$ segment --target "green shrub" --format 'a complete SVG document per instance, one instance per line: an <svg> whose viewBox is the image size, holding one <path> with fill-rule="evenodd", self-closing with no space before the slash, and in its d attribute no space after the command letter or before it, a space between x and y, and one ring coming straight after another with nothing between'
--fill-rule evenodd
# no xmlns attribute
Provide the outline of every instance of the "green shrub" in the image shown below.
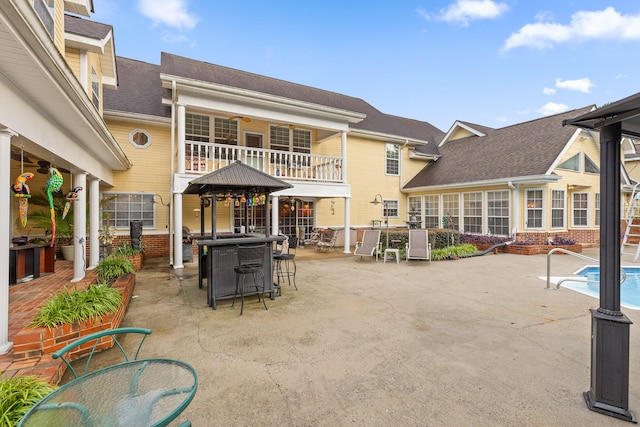
<svg viewBox="0 0 640 427"><path fill-rule="evenodd" d="M58 388L36 377L21 376L11 378L0 380L0 425L5 426L17 426L20 420L26 413L33 406L43 398Z"/></svg>
<svg viewBox="0 0 640 427"><path fill-rule="evenodd" d="M114 254L100 260L94 271L96 272L99 282L110 286L116 280L118 276L129 273L134 273L135 269L133 263L128 258Z"/></svg>
<svg viewBox="0 0 640 427"><path fill-rule="evenodd" d="M468 257L472 255L477 252L477 248L470 244L462 244L457 246L451 246L432 250L431 255L432 260L438 260L449 259L455 257Z"/></svg>
<svg viewBox="0 0 640 427"><path fill-rule="evenodd" d="M116 312L122 304L122 294L116 289L101 285L91 285L88 289L75 291L71 292L67 289L54 295L51 299L47 300L29 326L32 327L45 327L52 328L62 324L85 320L99 317L105 314Z"/></svg>
<svg viewBox="0 0 640 427"><path fill-rule="evenodd" d="M112 255L116 256L125 257L134 256L139 254L143 251L144 247L141 245L139 249L134 248L129 242L126 242L119 246L118 246L113 250Z"/></svg>

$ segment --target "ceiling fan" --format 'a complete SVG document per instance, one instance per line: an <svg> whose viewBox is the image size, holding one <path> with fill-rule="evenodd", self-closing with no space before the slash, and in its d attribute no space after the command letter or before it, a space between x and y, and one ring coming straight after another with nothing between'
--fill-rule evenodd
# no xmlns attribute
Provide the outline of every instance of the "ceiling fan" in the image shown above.
<svg viewBox="0 0 640 427"><path fill-rule="evenodd" d="M20 153L22 152L12 150L10 154L11 155L11 159L18 162L22 162L21 161L25 164L33 164L33 162L26 154Z"/></svg>
<svg viewBox="0 0 640 427"><path fill-rule="evenodd" d="M48 174L51 163L47 161L43 160L40 160L37 162L40 167L37 170L38 173L43 174ZM66 173L70 173L70 171L66 169L59 167L56 168L61 172Z"/></svg>
<svg viewBox="0 0 640 427"><path fill-rule="evenodd" d="M227 120L234 120L238 119L244 122L251 122L251 119L247 117L241 116L232 116Z"/></svg>

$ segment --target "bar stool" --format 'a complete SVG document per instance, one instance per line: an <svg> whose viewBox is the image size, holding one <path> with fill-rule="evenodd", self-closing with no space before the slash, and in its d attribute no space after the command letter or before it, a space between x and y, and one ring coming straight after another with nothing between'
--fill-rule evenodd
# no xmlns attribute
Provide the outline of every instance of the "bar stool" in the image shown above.
<svg viewBox="0 0 640 427"><path fill-rule="evenodd" d="M290 287L292 280L296 291L297 289L297 285L295 279L296 271L297 269L295 261L295 252L297 248L298 239L294 236L288 237L288 247L286 253L282 252L274 254L274 273L276 276L276 282L275 286L281 296L281 287L280 280L284 284L285 277Z"/></svg>
<svg viewBox="0 0 640 427"><path fill-rule="evenodd" d="M267 309L264 294L265 290L263 265L265 253L266 244L260 244L258 245L252 245L238 246L237 251L238 265L233 268L236 274L236 283L232 308L235 303L236 296L239 293L241 297L241 308L240 315L243 314L244 301L245 281L246 277L252 279L260 302L262 293L262 301L266 311Z"/></svg>

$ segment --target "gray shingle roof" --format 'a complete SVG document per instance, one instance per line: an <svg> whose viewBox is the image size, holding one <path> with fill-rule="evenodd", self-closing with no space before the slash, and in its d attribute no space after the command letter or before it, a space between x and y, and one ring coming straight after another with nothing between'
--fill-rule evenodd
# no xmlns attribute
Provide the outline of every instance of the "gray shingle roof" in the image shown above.
<svg viewBox="0 0 640 427"><path fill-rule="evenodd" d="M448 142L439 148L441 156L438 160L429 164L405 185L405 189L459 184L490 180L497 180L509 178L542 175L547 172L575 132L577 128L562 125L565 119L576 117L591 110L592 106L498 129L482 128L487 135L483 137L474 136Z"/></svg>
<svg viewBox="0 0 640 427"><path fill-rule="evenodd" d="M303 85L222 66L162 52L161 57L161 70L163 74L178 76L231 87L244 89L267 94L355 112L363 113L368 115L362 122L350 125L352 128L432 142L436 142L437 136L443 134L440 130L429 123L385 114L361 99Z"/></svg>
<svg viewBox="0 0 640 427"><path fill-rule="evenodd" d="M103 39L108 36L109 32L113 31L113 27L109 25L65 14L64 17L65 32L73 34L76 34L90 38Z"/></svg>
<svg viewBox="0 0 640 427"><path fill-rule="evenodd" d="M104 89L104 110L110 110L170 118L170 107L162 105L162 97L163 91L160 76L160 66L117 56L116 60L119 76L119 86L117 90Z"/></svg>

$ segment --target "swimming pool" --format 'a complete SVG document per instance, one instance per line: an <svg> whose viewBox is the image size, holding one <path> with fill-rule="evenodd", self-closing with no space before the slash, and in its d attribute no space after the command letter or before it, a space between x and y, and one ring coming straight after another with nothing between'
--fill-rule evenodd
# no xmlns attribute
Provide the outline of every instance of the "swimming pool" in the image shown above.
<svg viewBox="0 0 640 427"><path fill-rule="evenodd" d="M587 281L582 281L578 280L574 281L569 280L561 282L561 287L573 290L595 298L599 300L599 287L600 271L599 266L585 266L573 274L584 277ZM640 310L640 267L631 267L625 266L623 268L626 274L626 280L621 285L621 306L631 309Z"/></svg>

